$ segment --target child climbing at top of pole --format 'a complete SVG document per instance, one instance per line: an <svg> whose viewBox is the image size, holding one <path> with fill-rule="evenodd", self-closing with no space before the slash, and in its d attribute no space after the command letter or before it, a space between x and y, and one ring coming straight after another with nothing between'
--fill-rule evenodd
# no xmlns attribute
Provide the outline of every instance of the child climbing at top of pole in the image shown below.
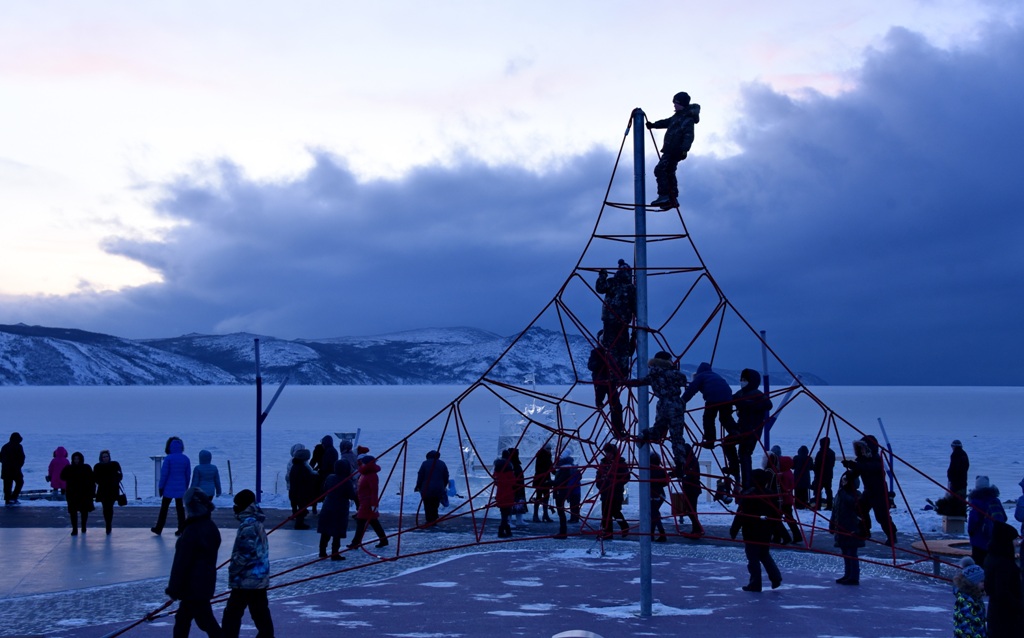
<svg viewBox="0 0 1024 638"><path fill-rule="evenodd" d="M691 98L687 92L679 92L673 98L674 114L669 118L647 123L647 129L667 129L661 151L661 158L653 171L657 182L658 198L650 203L664 210L678 207L678 187L676 172L678 163L686 158L694 139L694 124L699 123L700 104L691 104Z"/></svg>

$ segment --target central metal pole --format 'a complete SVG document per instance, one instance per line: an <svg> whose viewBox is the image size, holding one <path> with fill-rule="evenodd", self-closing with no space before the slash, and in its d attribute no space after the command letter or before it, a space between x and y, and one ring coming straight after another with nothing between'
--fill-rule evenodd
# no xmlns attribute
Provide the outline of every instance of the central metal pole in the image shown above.
<svg viewBox="0 0 1024 638"><path fill-rule="evenodd" d="M263 421L262 396L262 383L260 357L260 349L259 338L254 339L255 356L256 388L256 455L255 486L256 502L261 504L262 500L261 480L262 450L262 425Z"/></svg>
<svg viewBox="0 0 1024 638"><path fill-rule="evenodd" d="M639 107L633 110L634 162L635 271L636 275L637 301L636 321L637 325L637 377L642 378L647 375L648 347L647 327L648 323L647 284L645 162L644 144L645 114ZM640 606L640 617L652 616L652 555L650 479L650 445L645 443L639 446L638 455L639 470L640 564L641 599ZM649 423L648 391L646 386L638 386L637 395L638 433L647 430Z"/></svg>

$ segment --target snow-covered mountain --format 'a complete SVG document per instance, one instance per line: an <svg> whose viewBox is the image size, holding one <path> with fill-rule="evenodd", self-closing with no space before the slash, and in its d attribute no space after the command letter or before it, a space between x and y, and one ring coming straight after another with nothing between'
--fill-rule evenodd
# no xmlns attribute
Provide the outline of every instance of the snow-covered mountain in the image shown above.
<svg viewBox="0 0 1024 638"><path fill-rule="evenodd" d="M534 327L522 335L504 337L473 328L435 328L374 336L287 340L252 334L209 335L191 334L173 338L134 340L73 329L19 325L0 325L0 385L222 385L255 383L254 338L260 338L261 375L272 383L289 376L289 383L303 385L363 385L472 384L500 358L488 375L491 380L521 384L530 376L540 385L563 385L591 378L586 366L591 346L584 337ZM738 380L738 371L720 370L734 385ZM775 384L788 382L787 377L773 373ZM805 383L825 383L808 374ZM692 374L692 366L683 365L683 371Z"/></svg>

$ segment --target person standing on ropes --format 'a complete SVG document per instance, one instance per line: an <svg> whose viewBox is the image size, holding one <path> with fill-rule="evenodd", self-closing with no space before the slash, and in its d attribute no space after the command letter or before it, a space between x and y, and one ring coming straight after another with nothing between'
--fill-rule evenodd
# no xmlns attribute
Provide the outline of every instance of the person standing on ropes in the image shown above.
<svg viewBox="0 0 1024 638"><path fill-rule="evenodd" d="M648 373L645 377L627 382L628 386L650 385L653 394L658 399L655 420L653 426L639 433L638 438L641 443L661 441L668 433L670 436L676 473L681 475L682 464L685 457L683 446L685 442L685 422L686 398L679 396L687 382L686 375L678 370L678 365L673 360L671 354L665 351L659 351L648 362Z"/></svg>
<svg viewBox="0 0 1024 638"><path fill-rule="evenodd" d="M637 306L636 291L630 266L623 259L619 259L616 273L609 279L607 270L602 268L599 273L595 289L597 293L604 295L601 317L603 326L601 341L614 358L619 372L623 376L627 376L630 368L630 358L635 348L635 334L631 336L629 330L635 319Z"/></svg>
<svg viewBox="0 0 1024 638"><path fill-rule="evenodd" d="M613 520L618 522L622 537L628 536L629 525L622 512L625 490L630 477L628 464L622 457L617 446L610 441L603 447L604 455L600 462L597 470L596 485L600 495L602 522L602 530L598 535L605 540L609 540L613 538L612 524Z"/></svg>
<svg viewBox="0 0 1024 638"><path fill-rule="evenodd" d="M740 377L741 387L731 398L736 407L736 422L729 414L728 423L722 422L729 435L723 445L723 452L732 475L739 478L744 489L749 488L752 468L752 455L757 446L761 431L772 407L772 402L758 387L761 379L759 373L752 369L743 369ZM708 424L708 411L716 409L713 403L705 411L705 429ZM714 410L710 419L712 431L714 428ZM719 411L720 418L724 418L725 411ZM705 395L709 405L713 399Z"/></svg>
<svg viewBox="0 0 1024 638"><path fill-rule="evenodd" d="M664 210L678 207L678 186L676 171L678 163L686 158L694 139L694 124L699 122L700 104L691 104L691 98L687 92L679 92L673 98L673 105L675 112L671 117L646 124L647 129L667 129L665 135L661 151L662 155L654 170L654 174L657 182L658 198L650 203Z"/></svg>
<svg viewBox="0 0 1024 638"><path fill-rule="evenodd" d="M591 372L595 395L595 405L597 409L601 410L607 397L613 434L617 438L622 438L626 435L623 418L623 410L620 397L621 385L625 377L618 360L603 342L604 333L603 329L597 333L598 344L591 351L588 361L588 368Z"/></svg>
<svg viewBox="0 0 1024 638"><path fill-rule="evenodd" d="M702 419L703 433L703 440L699 446L709 449L714 447L716 436L715 419L716 415L727 433L734 428L731 401L733 397L731 388L724 378L713 371L710 363L702 362L698 367L693 377L682 396L682 402L685 404L699 392L705 401L705 408Z"/></svg>

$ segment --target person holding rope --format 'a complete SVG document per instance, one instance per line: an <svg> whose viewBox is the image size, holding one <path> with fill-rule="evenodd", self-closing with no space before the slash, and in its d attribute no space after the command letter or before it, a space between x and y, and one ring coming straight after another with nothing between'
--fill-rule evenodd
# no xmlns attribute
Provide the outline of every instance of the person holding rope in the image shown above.
<svg viewBox="0 0 1024 638"><path fill-rule="evenodd" d="M679 92L673 98L673 105L675 112L671 117L646 124L647 129L667 129L663 142L661 158L653 171L657 182L658 198L651 202L651 206L655 206L665 210L678 207L678 186L676 171L679 162L685 160L694 140L694 125L700 121L700 104L691 104L691 98L687 92Z"/></svg>
<svg viewBox="0 0 1024 638"><path fill-rule="evenodd" d="M674 459L674 463L677 475L681 475L685 452L682 446L685 444L685 424L686 400L685 393L681 398L680 394L687 383L686 375L678 370L678 364L673 361L671 354L665 351L659 351L648 362L649 373L642 378L627 382L628 386L650 385L652 392L657 399L655 422L653 426L639 433L638 440L641 444L661 441L669 433Z"/></svg>
<svg viewBox="0 0 1024 638"><path fill-rule="evenodd" d="M714 447L716 436L715 418L717 416L725 431L730 432L735 426L732 415L732 407L731 402L733 395L731 388L724 378L713 371L710 363L702 362L698 366L693 378L687 386L681 400L685 404L699 392L706 403L702 419L703 433L703 440L699 446L709 449ZM741 384L743 379L741 374Z"/></svg>
<svg viewBox="0 0 1024 638"><path fill-rule="evenodd" d="M731 538L735 540L741 531L750 579L747 585L741 586L744 592L762 592L762 564L768 576L772 589L778 588L782 582L782 577L779 569L770 553L770 544L773 522L779 518L780 513L773 503L776 499L768 490L769 472L760 469L752 471L752 486L741 494L738 499L738 508L729 532Z"/></svg>

